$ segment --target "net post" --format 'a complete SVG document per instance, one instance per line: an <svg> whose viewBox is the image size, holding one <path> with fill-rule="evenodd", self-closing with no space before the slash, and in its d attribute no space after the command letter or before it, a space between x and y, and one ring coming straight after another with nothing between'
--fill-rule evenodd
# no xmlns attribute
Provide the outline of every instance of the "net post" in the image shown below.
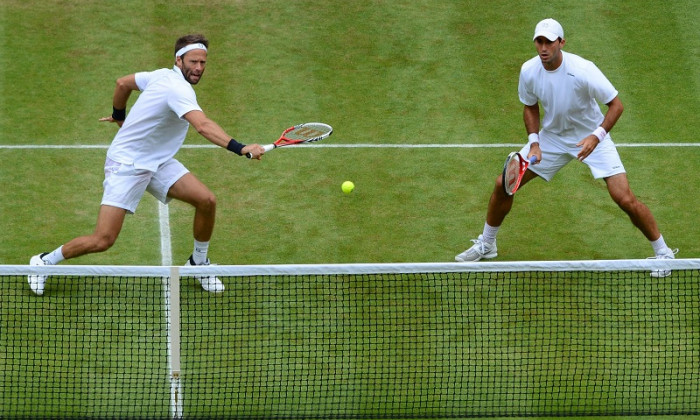
<svg viewBox="0 0 700 420"><path fill-rule="evenodd" d="M183 418L183 400L180 370L180 280L179 267L174 266L170 268L170 278L167 296L167 305L169 337L169 352L171 395L171 416L174 420Z"/></svg>

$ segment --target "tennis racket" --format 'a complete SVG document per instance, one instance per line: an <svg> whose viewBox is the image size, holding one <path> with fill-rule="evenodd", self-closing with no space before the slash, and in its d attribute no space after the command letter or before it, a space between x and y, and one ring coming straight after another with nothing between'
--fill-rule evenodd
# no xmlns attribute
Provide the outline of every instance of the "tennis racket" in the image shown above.
<svg viewBox="0 0 700 420"><path fill-rule="evenodd" d="M265 152L268 152L278 147L293 145L303 143L314 142L322 140L330 136L333 132L333 128L327 124L314 122L297 125L290 127L283 132L279 139L272 144L264 145ZM245 155L249 158L252 158L252 154L248 153Z"/></svg>
<svg viewBox="0 0 700 420"><path fill-rule="evenodd" d="M518 189L524 175L530 164L534 164L537 160L536 156L531 156L529 161L523 157L519 152L511 152L505 162L503 172L503 187L506 194L512 196Z"/></svg>

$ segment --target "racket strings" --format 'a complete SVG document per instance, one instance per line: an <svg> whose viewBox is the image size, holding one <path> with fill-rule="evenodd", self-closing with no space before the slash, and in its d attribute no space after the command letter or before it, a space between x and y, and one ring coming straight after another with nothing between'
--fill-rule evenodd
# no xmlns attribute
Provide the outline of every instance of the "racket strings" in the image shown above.
<svg viewBox="0 0 700 420"><path fill-rule="evenodd" d="M311 141L314 139L319 139L321 138L332 130L328 126L320 124L305 124L305 125L295 128L287 133L286 133L284 137L290 140L294 140Z"/></svg>
<svg viewBox="0 0 700 420"><path fill-rule="evenodd" d="M511 192L515 189L517 185L520 172L520 164L517 158L510 160L507 164L505 175L504 183L507 191Z"/></svg>

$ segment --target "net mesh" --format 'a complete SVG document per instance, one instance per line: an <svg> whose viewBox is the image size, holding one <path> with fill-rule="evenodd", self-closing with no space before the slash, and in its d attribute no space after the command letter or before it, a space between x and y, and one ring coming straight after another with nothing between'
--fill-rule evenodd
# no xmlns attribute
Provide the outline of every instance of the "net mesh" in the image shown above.
<svg viewBox="0 0 700 420"><path fill-rule="evenodd" d="M191 276L179 279L179 319L171 318L171 279L165 270L163 275L96 275L94 267L83 275L52 275L43 297L34 296L27 286L26 275L0 274L0 417L140 417L335 418L525 416L657 414L700 414L700 260L686 260L688 268L678 269L678 259L671 276L661 279L649 277L649 267L613 270L548 268L545 264L471 272L468 265L445 264L432 267L397 265L376 270L366 266L302 267L206 267L206 273L216 273L227 285L224 294L205 293ZM172 344L179 346L181 369L177 396L172 395ZM179 342L172 341L172 321L179 323ZM115 274L128 268L110 267Z"/></svg>

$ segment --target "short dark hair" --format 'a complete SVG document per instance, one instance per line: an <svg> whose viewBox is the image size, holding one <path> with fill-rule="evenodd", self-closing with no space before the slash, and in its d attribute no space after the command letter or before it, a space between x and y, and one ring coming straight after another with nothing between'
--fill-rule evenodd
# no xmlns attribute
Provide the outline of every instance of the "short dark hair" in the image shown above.
<svg viewBox="0 0 700 420"><path fill-rule="evenodd" d="M192 44L200 43L204 45L205 47L209 48L209 43L207 39L203 35L199 34L190 34L181 37L176 41L174 51L174 55L178 51L185 46Z"/></svg>

